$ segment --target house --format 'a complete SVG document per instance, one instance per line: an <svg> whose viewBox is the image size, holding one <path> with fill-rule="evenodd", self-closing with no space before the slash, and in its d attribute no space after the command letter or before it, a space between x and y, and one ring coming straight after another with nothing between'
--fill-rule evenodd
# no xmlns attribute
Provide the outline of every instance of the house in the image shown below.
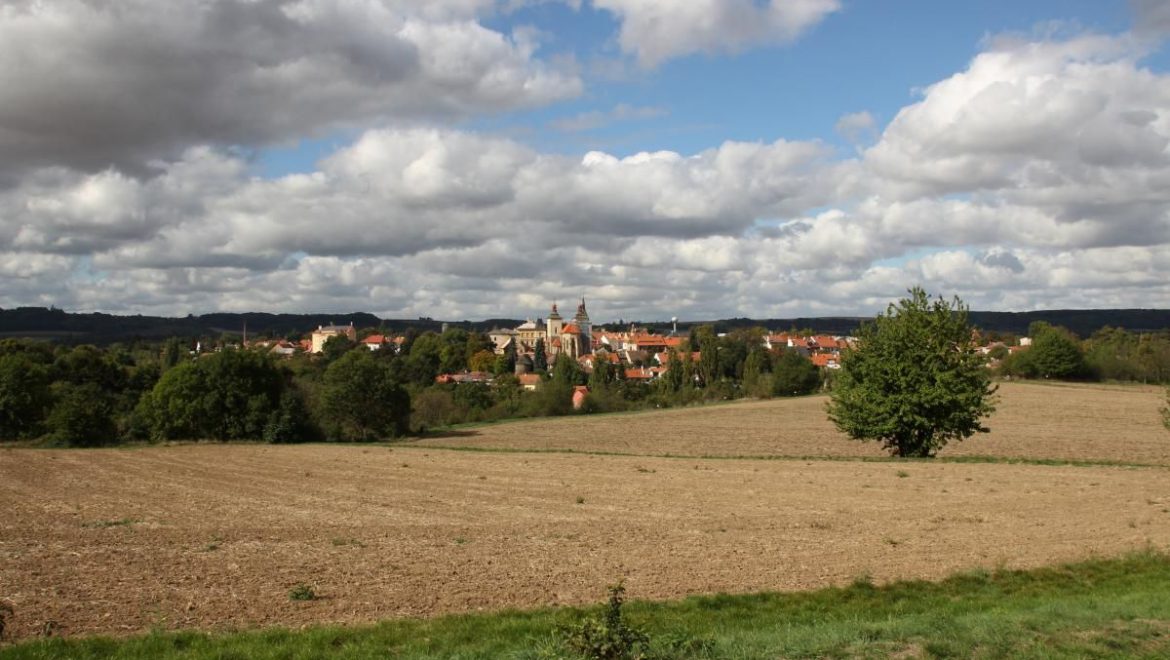
<svg viewBox="0 0 1170 660"><path fill-rule="evenodd" d="M668 370L664 367L640 367L636 368L629 368L625 370L625 378L630 381L649 382L655 380Z"/></svg>
<svg viewBox="0 0 1170 660"><path fill-rule="evenodd" d="M325 344L328 339L337 336L343 336L352 342L357 342L356 331L351 321L349 326L339 326L335 325L321 326L311 334L311 353L318 354L322 352Z"/></svg>
<svg viewBox="0 0 1170 660"><path fill-rule="evenodd" d="M380 334L373 334L362 339L360 343L372 351L380 350L390 344L388 338Z"/></svg>
<svg viewBox="0 0 1170 660"><path fill-rule="evenodd" d="M274 343L268 352L272 355L280 357L290 357L298 352L299 348L297 344L285 340L281 340Z"/></svg>
<svg viewBox="0 0 1170 660"><path fill-rule="evenodd" d="M527 373L517 375L517 378L520 384L525 390L534 391L539 387L542 381L540 374Z"/></svg>
<svg viewBox="0 0 1170 660"><path fill-rule="evenodd" d="M584 405L586 399L589 393L589 388L586 386L575 386L572 398L572 405L574 410L580 410Z"/></svg>
<svg viewBox="0 0 1170 660"><path fill-rule="evenodd" d="M840 357L838 354L830 353L814 353L810 358L814 365L818 367L830 369L840 369Z"/></svg>

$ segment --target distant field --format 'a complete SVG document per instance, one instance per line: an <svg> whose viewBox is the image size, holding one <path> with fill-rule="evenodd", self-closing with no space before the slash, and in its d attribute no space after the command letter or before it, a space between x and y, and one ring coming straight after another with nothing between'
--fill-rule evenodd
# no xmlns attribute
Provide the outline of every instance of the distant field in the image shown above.
<svg viewBox="0 0 1170 660"><path fill-rule="evenodd" d="M418 445L536 450L551 449L635 454L640 455L826 457L878 457L886 455L877 444L852 442L837 431L825 416L826 396L818 396L617 415L543 419L469 428L450 435L423 441ZM1121 385L1022 383L1005 383L1000 386L998 412L987 422L992 432L950 445L940 455L944 457L983 456L1045 460L1109 461L1170 466L1170 434L1163 429L1158 411L1165 401L1164 388Z"/></svg>
<svg viewBox="0 0 1170 660"><path fill-rule="evenodd" d="M1030 567L1146 548L1170 549L1170 469L1162 467L678 458L547 453L454 451L413 443L406 446L335 446L196 445L95 450L0 449L0 596L16 606L10 633L24 639L47 629L63 635L126 634L157 628L231 628L335 622L354 623L409 616L596 602L608 584L624 577L632 596L645 600L704 593L802 589L848 583L863 573L879 580L940 577L975 567ZM523 422L475 429L476 435L430 441L502 447L728 455L881 454L841 439L821 420L823 399L802 399L633 415ZM1157 424L1158 393L1151 389L1014 385L1004 388L1002 410L991 422L996 434L961 446L962 453L1170 465L1170 435ZM300 583L311 584L321 599L291 602L287 592Z"/></svg>

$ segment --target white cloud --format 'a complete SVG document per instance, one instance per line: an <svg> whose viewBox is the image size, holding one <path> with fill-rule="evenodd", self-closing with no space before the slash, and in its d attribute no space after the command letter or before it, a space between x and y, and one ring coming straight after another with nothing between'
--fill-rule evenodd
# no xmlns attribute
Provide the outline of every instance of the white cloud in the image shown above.
<svg viewBox="0 0 1170 660"><path fill-rule="evenodd" d="M619 41L622 51L634 55L644 67L653 67L669 59L694 53L734 53L752 46L789 43L841 8L839 0L691 0L682 2L667 0L594 0L594 6L614 13L621 22Z"/></svg>
<svg viewBox="0 0 1170 660"><path fill-rule="evenodd" d="M321 162L316 171L268 180L251 176L245 159L212 147L193 147L142 172L120 166L91 171L63 166L33 169L0 194L0 306L49 303L72 309L174 313L220 310L371 311L388 315L475 318L542 312L548 300L583 292L598 318L767 316L874 312L915 284L960 295L975 308L1170 306L1170 77L1142 67L1138 48L1124 37L1083 36L1061 41L993 43L964 70L925 89L920 100L902 110L859 157L841 160L830 146L816 142L727 143L697 153L649 152L623 156L597 151L578 156L544 153L516 141L467 131L416 127L368 130ZM879 127L861 113L841 120L844 127ZM632 107L604 114L641 113ZM449 11L474 11L473 3Z"/></svg>
<svg viewBox="0 0 1170 660"><path fill-rule="evenodd" d="M150 0L97 3L84 0L55 0L51 2L7 2L0 9L0 149L5 155L0 174L11 177L32 167L56 164L96 171L111 165L140 172L153 157L171 158L192 144L256 146L318 134L325 130L385 119L450 117L536 106L579 95L583 85L575 73L536 59L533 43L522 33L510 36L483 27L475 16L496 6L490 0L446 0L434 3L399 0L190 0L162 3Z"/></svg>

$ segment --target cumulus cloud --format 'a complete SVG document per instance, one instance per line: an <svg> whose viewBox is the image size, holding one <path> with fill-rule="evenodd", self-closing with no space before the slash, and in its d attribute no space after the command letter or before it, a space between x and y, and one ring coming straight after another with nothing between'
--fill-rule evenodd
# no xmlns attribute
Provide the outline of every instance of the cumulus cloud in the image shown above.
<svg viewBox="0 0 1170 660"><path fill-rule="evenodd" d="M841 8L839 0L691 0L685 2L673 2L669 0L594 0L594 6L610 11L617 16L621 24L618 40L623 51L635 56L644 67L653 67L669 59L694 53L736 52L756 45L789 43Z"/></svg>
<svg viewBox="0 0 1170 660"><path fill-rule="evenodd" d="M242 157L212 146L192 147L144 172L117 166L94 171L62 165L33 169L0 194L0 305L53 304L72 309L168 313L260 309L303 311L369 310L390 316L468 318L543 312L549 300L582 292L599 319L678 315L684 318L872 313L916 283L938 292L957 292L975 308L1170 306L1170 77L1142 67L1140 50L1126 38L1087 35L1059 41L996 41L959 72L927 88L876 135L873 145L851 159L816 141L730 142L697 153L647 152L623 156L597 151L577 156L547 153L510 139L462 130L415 127L368 130L322 161L314 171L271 179L255 178ZM858 114L843 125L878 130L875 121ZM452 3L449 16L476 8Z"/></svg>
<svg viewBox="0 0 1170 660"><path fill-rule="evenodd" d="M0 174L55 164L93 171L111 166L140 173L153 158L172 158L192 144L255 146L317 134L328 129L384 119L452 117L540 105L580 94L583 85L576 74L536 59L534 43L523 32L508 36L477 23L476 14L494 6L489 0L445 0L419 3L408 0L188 0L163 3L147 0L101 3L84 0L55 0L51 2L5 2L0 8L0 149L5 155Z"/></svg>

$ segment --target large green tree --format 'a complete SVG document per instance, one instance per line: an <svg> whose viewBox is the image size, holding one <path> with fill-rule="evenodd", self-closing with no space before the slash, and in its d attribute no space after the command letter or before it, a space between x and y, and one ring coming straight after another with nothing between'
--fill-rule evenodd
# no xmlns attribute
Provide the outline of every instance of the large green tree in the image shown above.
<svg viewBox="0 0 1170 660"><path fill-rule="evenodd" d="M50 381L48 369L23 353L0 354L0 440L27 438L38 434L51 403L49 387Z"/></svg>
<svg viewBox="0 0 1170 660"><path fill-rule="evenodd" d="M830 419L853 440L877 440L896 457L930 457L952 440L962 440L978 432L987 432L981 420L994 411L994 388L983 359L974 346L967 308L957 297L950 303L941 297L933 301L922 288L913 288L909 297L890 305L885 313L860 328L857 348L846 351L828 410Z"/></svg>
<svg viewBox="0 0 1170 660"><path fill-rule="evenodd" d="M776 396L796 396L809 394L816 391L821 382L820 370L809 358L794 349L784 348L777 357L773 366L772 393Z"/></svg>
<svg viewBox="0 0 1170 660"><path fill-rule="evenodd" d="M146 419L152 437L159 440L171 439L260 440L278 407L285 386L284 375L268 356L250 351L226 350L192 362L183 363L168 370L139 405L138 415Z"/></svg>
<svg viewBox="0 0 1170 660"><path fill-rule="evenodd" d="M395 380L392 373L384 361L378 360L368 351L351 351L328 367L323 377L321 425L332 439L348 441L368 441L404 435L409 432L410 414L410 396Z"/></svg>
<svg viewBox="0 0 1170 660"><path fill-rule="evenodd" d="M1088 376L1088 369L1080 343L1075 336L1064 328L1052 326L1047 323L1038 321L1031 324L1029 328L1032 344L1028 349L1017 354L1015 367L1023 376L1050 379L1079 379Z"/></svg>

